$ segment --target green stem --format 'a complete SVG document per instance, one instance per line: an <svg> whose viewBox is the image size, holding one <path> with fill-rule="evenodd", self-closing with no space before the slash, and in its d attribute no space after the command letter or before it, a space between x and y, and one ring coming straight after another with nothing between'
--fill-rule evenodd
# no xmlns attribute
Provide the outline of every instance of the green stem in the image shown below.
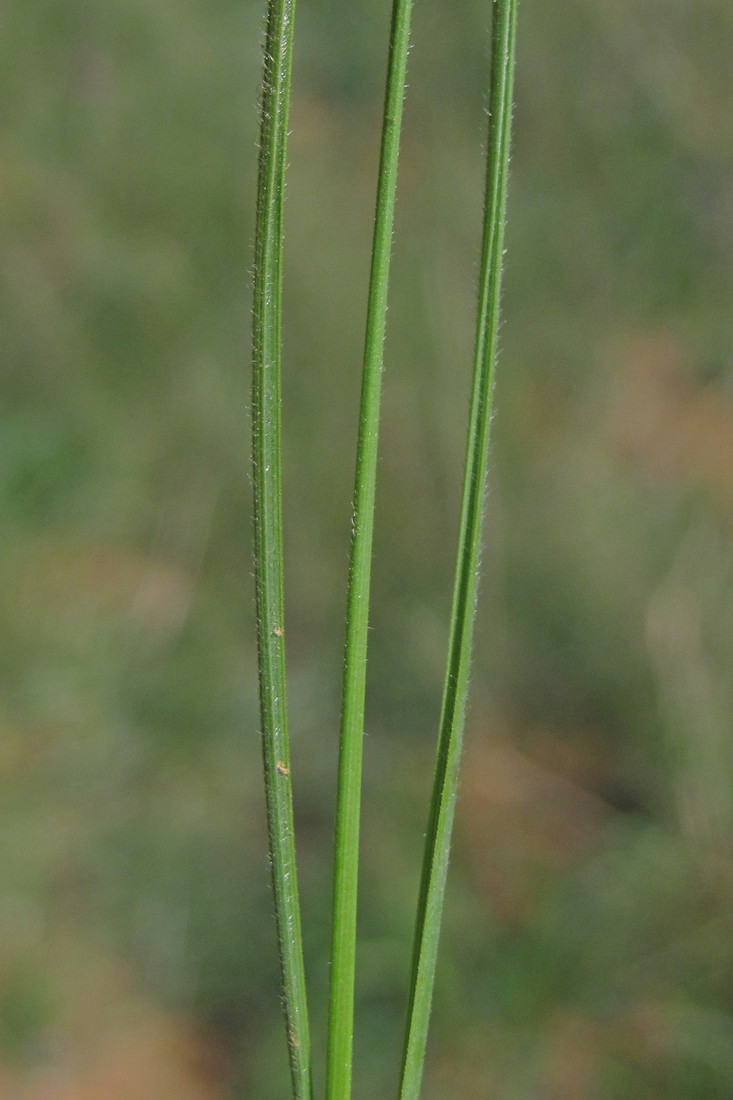
<svg viewBox="0 0 733 1100"><path fill-rule="evenodd" d="M270 0L268 7L261 116L254 275L252 416L253 430L254 529L259 686L268 832L286 1028L294 1100L312 1100L309 1033L295 856L287 713L283 613L283 569L280 395L283 204L293 31L294 0Z"/></svg>
<svg viewBox="0 0 733 1100"><path fill-rule="evenodd" d="M494 0L489 138L484 223L479 282L479 301L470 417L448 655L435 772L416 921L411 982L399 1100L418 1100L424 1061L450 849L468 686L468 679L478 583L479 561L498 326L511 121L516 17L516 0Z"/></svg>
<svg viewBox="0 0 733 1100"><path fill-rule="evenodd" d="M393 4L367 314L355 480L353 525L347 605L346 641L342 693L335 850L326 1100L348 1100L351 1094L358 861L367 640L381 382L397 172L412 0L394 0Z"/></svg>

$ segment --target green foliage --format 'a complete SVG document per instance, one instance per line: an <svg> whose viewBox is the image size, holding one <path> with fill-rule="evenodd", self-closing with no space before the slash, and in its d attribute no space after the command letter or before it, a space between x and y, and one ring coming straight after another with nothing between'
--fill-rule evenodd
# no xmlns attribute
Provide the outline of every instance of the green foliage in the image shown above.
<svg viewBox="0 0 733 1100"><path fill-rule="evenodd" d="M282 517L281 368L283 212L294 20L294 5L288 0L272 0L268 7L262 94L254 275L252 400L252 453L254 496L254 546L260 706L270 859L282 980L283 1002L294 1100L308 1100L312 1095L309 1028L296 867L285 667Z"/></svg>
<svg viewBox="0 0 733 1100"><path fill-rule="evenodd" d="M357 920L357 892L360 845L360 814L371 571L377 467L381 387L391 253L403 103L410 32L411 0L395 0L392 12L368 300L354 490L353 525L348 588L335 835L334 892L330 970L330 997L326 1095L329 1100L347 1100L351 1095L352 1077Z"/></svg>
<svg viewBox="0 0 733 1100"><path fill-rule="evenodd" d="M282 967L286 1021L295 1096L310 1088L307 1046L307 1024L299 911L296 885L289 749L285 710L280 393L282 207L292 44L292 9L271 2L268 10L255 251L253 406L253 460L255 495L255 548L260 686L266 789L276 917ZM494 11L487 184L474 373L454 599L437 760L416 926L413 966L400 1095L416 1100L421 1086L455 805L475 612L499 309L513 85L516 10L513 0L500 0ZM368 628L382 370L396 185L411 9L411 0L394 0L390 38L360 404L347 613L335 837L334 885L326 1094L330 1100L349 1100L352 1087L358 867Z"/></svg>
<svg viewBox="0 0 733 1100"><path fill-rule="evenodd" d="M465 722L472 643L477 602L479 565L498 334L507 185L513 101L516 16L515 0L499 0L494 7L492 35L493 39L486 192L479 283L479 300L470 417L447 665L445 677L436 762L416 922L408 1016L403 1053L400 1095L404 1100L417 1100L421 1086L458 786L459 767Z"/></svg>
<svg viewBox="0 0 733 1100"><path fill-rule="evenodd" d="M424 1083L425 1100L545 1095L694 1100L733 1094L726 1048L733 969L730 873L732 587L729 544L730 302L733 298L729 195L731 14L728 0L585 0L579 4L521 5L511 206L481 594L453 854ZM2 1074L71 1071L137 1013L128 991L199 1025L213 1047L221 1093L282 1100L289 1086L270 910L253 645L246 421L247 248L253 237L262 4L229 0L7 1L0 16L0 314L2 379L0 604L2 977L22 1002L5 1038ZM469 389L485 132L487 3L422 0L413 25L385 361L365 743L355 1100L391 1094L397 1077L414 908L443 672ZM325 1049L333 799L359 363L379 142L387 5L320 0L299 9L286 206L284 492L291 752L314 1049ZM94 984L92 1012L74 975Z"/></svg>

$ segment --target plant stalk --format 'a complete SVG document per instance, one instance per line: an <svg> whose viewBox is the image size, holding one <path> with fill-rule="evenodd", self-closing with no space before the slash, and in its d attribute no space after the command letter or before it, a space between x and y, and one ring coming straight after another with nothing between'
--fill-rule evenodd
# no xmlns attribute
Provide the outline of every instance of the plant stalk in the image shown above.
<svg viewBox="0 0 733 1100"><path fill-rule="evenodd" d="M479 281L479 296L472 389L459 538L447 662L435 770L415 928L412 969L399 1096L401 1100L418 1100L422 1079L456 799L459 766L465 720L469 670L478 586L479 563L498 328L512 107L517 0L494 0L489 128L484 219Z"/></svg>
<svg viewBox="0 0 733 1100"><path fill-rule="evenodd" d="M363 736L368 620L382 369L398 161L412 0L393 1L368 299L356 463L353 522L347 602L346 637L342 690L335 846L326 1096L328 1100L347 1100L351 1096L358 866Z"/></svg>
<svg viewBox="0 0 733 1100"><path fill-rule="evenodd" d="M283 206L293 33L294 0L270 0L268 7L262 92L255 244L253 331L252 437L254 497L254 546L260 707L269 849L293 1100L312 1100L309 1030L296 869L287 713L284 630L280 383L283 220Z"/></svg>

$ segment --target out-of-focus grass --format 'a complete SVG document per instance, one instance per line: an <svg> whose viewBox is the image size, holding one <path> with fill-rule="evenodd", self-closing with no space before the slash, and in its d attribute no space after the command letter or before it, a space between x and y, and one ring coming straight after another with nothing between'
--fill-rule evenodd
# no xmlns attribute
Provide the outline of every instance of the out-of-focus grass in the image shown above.
<svg viewBox="0 0 733 1100"><path fill-rule="evenodd" d="M504 316L480 627L458 833L425 1096L727 1098L731 1095L732 800L730 515L733 508L730 308L733 286L731 16L725 0L522 5ZM30 1097L40 1070L82 1075L93 1052L145 1012L165 1012L200 1029L213 1053L209 1087L268 1100L286 1091L260 789L251 603L246 354L261 9L257 3L9 1L0 16L0 502L4 530L0 564L0 767L3 773L0 927L2 1072ZM444 655L472 333L488 20L485 4L467 4L457 27L452 7L425 0L415 17L387 348L367 724L356 1097L393 1089L407 980L411 927ZM324 0L298 12L287 212L285 374L287 570L294 783L317 1048L323 1038L337 702L359 363L383 72L383 12L361 0L344 23Z"/></svg>

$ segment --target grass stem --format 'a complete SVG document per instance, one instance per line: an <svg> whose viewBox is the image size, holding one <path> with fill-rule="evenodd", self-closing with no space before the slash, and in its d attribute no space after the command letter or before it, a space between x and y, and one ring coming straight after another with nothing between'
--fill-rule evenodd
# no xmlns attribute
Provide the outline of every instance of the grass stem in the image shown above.
<svg viewBox="0 0 733 1100"><path fill-rule="evenodd" d="M357 893L362 757L368 620L382 369L397 172L412 0L394 0L393 4L368 299L355 481L353 524L347 603L346 639L342 691L335 848L326 1100L349 1100L352 1070Z"/></svg>
<svg viewBox="0 0 733 1100"><path fill-rule="evenodd" d="M284 639L280 381L283 218L283 205L293 32L294 0L270 0L268 8L262 93L255 246L253 331L252 434L254 494L255 562L259 687L268 833L286 1029L290 1061L293 1100L312 1100L308 1018L295 856L287 712Z"/></svg>
<svg viewBox="0 0 733 1100"><path fill-rule="evenodd" d="M494 0L490 110L485 207L479 281L479 300L472 391L456 571L447 662L435 771L416 921L411 981L399 1100L418 1100L424 1063L457 790L458 773L463 734L478 583L479 561L498 328L512 105L516 16L516 0Z"/></svg>

